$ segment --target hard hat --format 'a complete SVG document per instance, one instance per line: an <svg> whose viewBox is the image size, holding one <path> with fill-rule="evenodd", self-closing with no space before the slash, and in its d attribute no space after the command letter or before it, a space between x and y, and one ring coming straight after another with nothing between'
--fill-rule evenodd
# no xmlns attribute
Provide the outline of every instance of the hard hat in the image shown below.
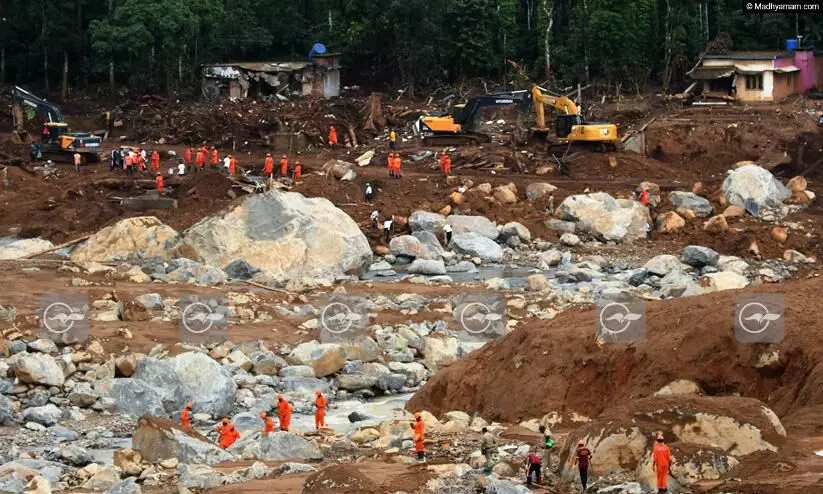
<svg viewBox="0 0 823 494"><path fill-rule="evenodd" d="M319 396L320 394L321 396L322 392L321 390L317 390L316 389L315 394Z"/></svg>
<svg viewBox="0 0 823 494"><path fill-rule="evenodd" d="M271 153L267 153L267 156L270 157L271 155Z"/></svg>
<svg viewBox="0 0 823 494"><path fill-rule="evenodd" d="M280 400L284 399L284 395L282 394L278 394L277 397L278 400Z"/></svg>

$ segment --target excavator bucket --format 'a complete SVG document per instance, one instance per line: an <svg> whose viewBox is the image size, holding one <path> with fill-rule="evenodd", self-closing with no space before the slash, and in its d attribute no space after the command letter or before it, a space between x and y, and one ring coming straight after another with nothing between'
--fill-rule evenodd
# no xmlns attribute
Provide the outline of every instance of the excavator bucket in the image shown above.
<svg viewBox="0 0 823 494"><path fill-rule="evenodd" d="M31 137L29 133L23 129L18 131L12 131L12 141L16 144L31 144Z"/></svg>

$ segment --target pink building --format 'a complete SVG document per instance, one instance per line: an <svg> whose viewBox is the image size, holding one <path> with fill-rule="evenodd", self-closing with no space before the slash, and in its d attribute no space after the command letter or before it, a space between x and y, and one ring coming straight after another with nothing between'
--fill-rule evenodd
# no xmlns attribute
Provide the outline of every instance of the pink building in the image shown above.
<svg viewBox="0 0 823 494"><path fill-rule="evenodd" d="M779 101L793 94L802 94L816 85L818 71L823 72L823 58L819 63L812 49L790 49L786 51L730 52L726 54L706 55L702 63L689 74L696 82L702 82L704 93L710 93L735 96L737 100L747 102L758 102Z"/></svg>

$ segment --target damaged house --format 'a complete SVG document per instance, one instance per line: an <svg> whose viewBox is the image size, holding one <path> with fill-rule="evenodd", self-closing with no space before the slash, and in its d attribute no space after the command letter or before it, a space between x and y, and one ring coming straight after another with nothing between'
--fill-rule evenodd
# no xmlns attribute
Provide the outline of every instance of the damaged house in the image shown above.
<svg viewBox="0 0 823 494"><path fill-rule="evenodd" d="M332 98L340 95L340 56L336 54L314 55L313 60L293 62L247 62L206 64L201 66L202 92L205 97L212 99L232 99L276 97L282 99L305 96Z"/></svg>

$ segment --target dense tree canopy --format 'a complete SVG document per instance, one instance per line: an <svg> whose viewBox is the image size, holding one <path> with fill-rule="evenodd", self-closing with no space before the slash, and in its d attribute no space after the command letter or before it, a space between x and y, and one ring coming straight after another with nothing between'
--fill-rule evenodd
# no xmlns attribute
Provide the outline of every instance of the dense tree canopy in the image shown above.
<svg viewBox="0 0 823 494"><path fill-rule="evenodd" d="M456 84L471 78L482 78L492 83L511 82L516 74L538 82L563 86L595 81L623 91L636 90L650 82L677 87L708 41L723 31L730 34L736 49L780 49L788 38L799 34L809 41L819 41L823 35L823 16L804 14L745 14L740 0L39 0L3 0L0 4L0 77L3 82L25 83L47 91L111 84L113 90L123 86L140 91L169 91L196 87L198 67L205 62L306 57L312 44L320 41L336 52L343 53L344 77L348 83L379 87L430 88L441 83Z"/></svg>

